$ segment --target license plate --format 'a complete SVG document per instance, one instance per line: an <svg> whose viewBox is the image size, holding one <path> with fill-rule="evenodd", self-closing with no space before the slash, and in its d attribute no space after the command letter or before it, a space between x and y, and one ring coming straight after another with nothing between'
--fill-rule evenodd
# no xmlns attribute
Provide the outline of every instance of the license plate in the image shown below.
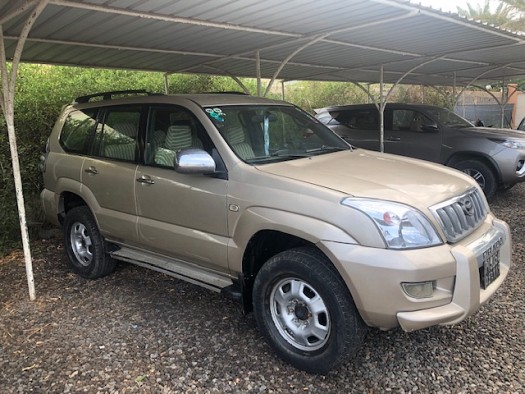
<svg viewBox="0 0 525 394"><path fill-rule="evenodd" d="M482 265L480 268L480 283L482 288L485 289L500 275L500 250L504 240L500 238L487 249L482 253Z"/></svg>

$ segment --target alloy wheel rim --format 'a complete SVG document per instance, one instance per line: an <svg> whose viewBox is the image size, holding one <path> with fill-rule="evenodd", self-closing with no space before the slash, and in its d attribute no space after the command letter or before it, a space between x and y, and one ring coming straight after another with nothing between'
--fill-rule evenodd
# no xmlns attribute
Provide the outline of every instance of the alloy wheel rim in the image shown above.
<svg viewBox="0 0 525 394"><path fill-rule="evenodd" d="M486 184L485 178L481 172L477 170L473 169L464 169L463 172L472 177L480 186L483 190L485 188L485 184Z"/></svg>
<svg viewBox="0 0 525 394"><path fill-rule="evenodd" d="M91 238L84 224L77 222L71 227L70 236L70 240L71 248L77 260L80 264L84 266L88 266L92 262L93 258L93 253L92 248L93 246Z"/></svg>

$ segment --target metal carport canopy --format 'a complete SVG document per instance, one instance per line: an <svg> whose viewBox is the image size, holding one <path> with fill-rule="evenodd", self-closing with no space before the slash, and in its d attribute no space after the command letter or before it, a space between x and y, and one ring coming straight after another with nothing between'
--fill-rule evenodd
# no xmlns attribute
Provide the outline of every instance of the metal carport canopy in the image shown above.
<svg viewBox="0 0 525 394"><path fill-rule="evenodd" d="M465 85L494 80L511 80L525 76L524 36L400 0L188 0L184 1L150 0L0 0L0 69L1 77L0 105L7 124L30 297L36 299L14 124L14 100L17 69L20 61L42 63L183 73L195 73L257 78L259 95L261 78L271 79L266 92L277 77L283 80L320 80L380 83L382 93L383 82L434 85ZM388 96L381 94L380 111L381 116ZM12 60L11 68L7 67L6 60Z"/></svg>
<svg viewBox="0 0 525 394"><path fill-rule="evenodd" d="M405 1L387 0L194 0L180 1L158 0L50 0L32 27L21 60L30 62L127 69L224 75L245 77L278 78L284 80L320 80L379 83L381 66L385 83L396 83L404 76L403 83L431 85L465 85L477 80L511 80L525 75L525 37L514 33ZM0 23L3 27L7 58L13 57L18 37L29 12L40 0L0 0ZM26 5L25 12L18 11L22 5Z"/></svg>

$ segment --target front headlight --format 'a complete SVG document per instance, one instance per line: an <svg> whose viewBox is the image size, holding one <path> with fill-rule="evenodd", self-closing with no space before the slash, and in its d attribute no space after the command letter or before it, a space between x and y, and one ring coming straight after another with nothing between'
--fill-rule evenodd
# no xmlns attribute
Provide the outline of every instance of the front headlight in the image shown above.
<svg viewBox="0 0 525 394"><path fill-rule="evenodd" d="M380 200L371 200L352 198L346 198L342 200L341 204L354 208L362 212L372 220L378 229L386 243L388 248L395 249L404 249L426 247L442 244L441 240L433 226L425 216L417 210L409 206L403 204Z"/></svg>
<svg viewBox="0 0 525 394"><path fill-rule="evenodd" d="M525 141L517 140L505 140L502 142L502 145L508 148L515 149L525 149Z"/></svg>

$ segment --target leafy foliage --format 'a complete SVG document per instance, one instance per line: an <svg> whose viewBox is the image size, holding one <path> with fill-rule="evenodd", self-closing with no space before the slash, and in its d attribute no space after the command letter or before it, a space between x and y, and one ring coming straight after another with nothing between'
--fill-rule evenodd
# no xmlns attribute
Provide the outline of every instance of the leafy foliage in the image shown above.
<svg viewBox="0 0 525 394"><path fill-rule="evenodd" d="M484 22L499 27L515 31L525 32L525 0L503 0L499 1L495 9L491 9L491 0L485 0L485 4L475 6L467 3L467 8L457 7L459 15Z"/></svg>

